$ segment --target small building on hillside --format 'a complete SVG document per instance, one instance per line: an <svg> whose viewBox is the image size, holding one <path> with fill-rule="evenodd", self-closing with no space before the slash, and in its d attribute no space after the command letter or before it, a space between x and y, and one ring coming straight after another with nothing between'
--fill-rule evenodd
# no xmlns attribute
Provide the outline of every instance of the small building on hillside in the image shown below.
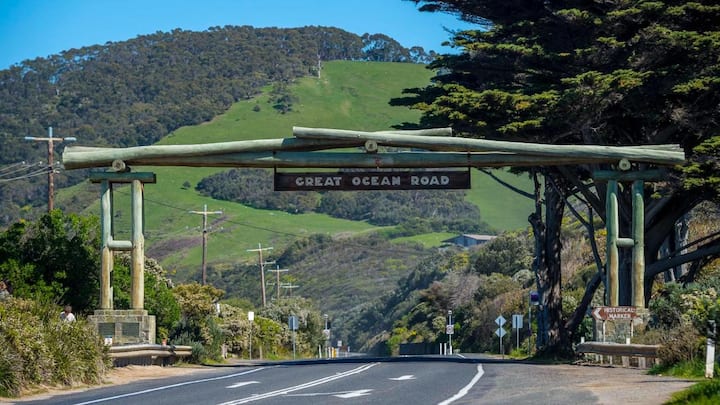
<svg viewBox="0 0 720 405"><path fill-rule="evenodd" d="M493 235L469 234L462 234L452 238L442 241L443 243L459 245L465 247L472 247L481 245L486 243L497 237Z"/></svg>

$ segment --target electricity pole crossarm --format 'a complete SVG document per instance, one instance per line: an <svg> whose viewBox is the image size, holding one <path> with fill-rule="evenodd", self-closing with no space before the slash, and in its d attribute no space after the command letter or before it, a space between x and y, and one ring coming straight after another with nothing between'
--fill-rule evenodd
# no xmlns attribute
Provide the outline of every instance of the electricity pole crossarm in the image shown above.
<svg viewBox="0 0 720 405"><path fill-rule="evenodd" d="M280 273L282 272L286 272L289 270L287 269L280 269L278 264L277 266L276 264L276 269L272 270L274 269L268 270L271 272L275 272L276 274L277 297L279 303L280 297L280 285L281 287L280 278Z"/></svg>
<svg viewBox="0 0 720 405"><path fill-rule="evenodd" d="M202 245L202 285L206 285L206 277L207 255L207 236L208 232L207 225L207 216L210 215L223 214L223 211L207 211L207 204L205 204L203 210L204 211L189 211L189 213L202 215L203 217L202 230L203 234Z"/></svg>
<svg viewBox="0 0 720 405"><path fill-rule="evenodd" d="M24 139L30 141L47 142L48 166L48 212L52 211L54 207L54 180L53 175L55 171L54 164L54 142L73 142L77 140L75 137L53 137L53 131L52 127L48 127L48 137L41 137L25 136Z"/></svg>
<svg viewBox="0 0 720 405"><path fill-rule="evenodd" d="M299 285L295 285L291 283L281 283L280 287L284 289L289 289L291 292L292 290L293 289L301 287Z"/></svg>
<svg viewBox="0 0 720 405"><path fill-rule="evenodd" d="M257 249L248 249L247 252L258 252L259 261L261 278L262 302L264 308L266 305L266 293L264 269L264 265L266 264L263 260L263 251L270 250L274 247L269 247L263 248L259 242Z"/></svg>

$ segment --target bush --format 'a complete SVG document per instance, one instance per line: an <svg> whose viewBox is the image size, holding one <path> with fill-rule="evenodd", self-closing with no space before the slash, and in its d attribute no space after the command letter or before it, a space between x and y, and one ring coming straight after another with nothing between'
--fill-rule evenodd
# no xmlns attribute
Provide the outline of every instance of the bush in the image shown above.
<svg viewBox="0 0 720 405"><path fill-rule="evenodd" d="M661 334L660 343L660 347L658 350L658 355L663 365L668 365L677 364L683 362L690 362L703 357L704 339L693 327L680 327L666 330Z"/></svg>
<svg viewBox="0 0 720 405"><path fill-rule="evenodd" d="M58 316L60 309L52 304L13 298L0 302L0 345L3 349L0 353L0 395L17 396L24 390L42 384L71 386L80 383L91 384L98 383L110 366L110 359L107 349L102 343L94 327L83 318L71 323L61 322Z"/></svg>

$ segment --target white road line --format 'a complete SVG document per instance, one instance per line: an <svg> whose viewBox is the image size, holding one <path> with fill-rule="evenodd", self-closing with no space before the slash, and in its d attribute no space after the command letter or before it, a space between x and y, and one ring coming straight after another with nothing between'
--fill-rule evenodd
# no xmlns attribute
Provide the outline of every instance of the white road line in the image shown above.
<svg viewBox="0 0 720 405"><path fill-rule="evenodd" d="M264 369L266 367L260 367L255 369L229 375L190 381L145 390L109 397L92 400L75 404L76 405L85 405L109 401L117 399L135 396L157 391L169 389L187 385L232 378L253 373Z"/></svg>
<svg viewBox="0 0 720 405"><path fill-rule="evenodd" d="M411 380L415 379L414 375L404 375L399 377L393 378L387 378L390 380L400 381L407 380Z"/></svg>
<svg viewBox="0 0 720 405"><path fill-rule="evenodd" d="M363 372L377 365L379 363L371 363L348 371L325 377L302 384L281 389L261 394L256 394L248 397L226 402L219 404L220 405L235 405L242 404L258 400L270 398L282 395L286 395L291 392L297 391L334 381L345 377Z"/></svg>
<svg viewBox="0 0 720 405"><path fill-rule="evenodd" d="M244 382L240 382L232 384L228 386L225 387L229 389L237 388L252 384L257 384L260 382L258 381L242 381Z"/></svg>
<svg viewBox="0 0 720 405"><path fill-rule="evenodd" d="M334 396L339 398L346 399L369 395L372 390L373 389L362 389L364 390L360 390L349 392L342 394L334 395Z"/></svg>
<svg viewBox="0 0 720 405"><path fill-rule="evenodd" d="M482 365L478 365L476 374L470 382L457 393L452 397L444 401L439 403L438 405L447 405L461 398L466 395L473 386L477 383L484 373Z"/></svg>
<svg viewBox="0 0 720 405"><path fill-rule="evenodd" d="M349 398L367 395L370 395L370 392L374 389L362 389L360 390L349 391L331 392L308 393L302 394L288 394L287 397L305 397L328 396L334 396L339 397L344 399Z"/></svg>
<svg viewBox="0 0 720 405"><path fill-rule="evenodd" d="M457 356L461 358L466 359L466 357L461 354L456 354Z"/></svg>

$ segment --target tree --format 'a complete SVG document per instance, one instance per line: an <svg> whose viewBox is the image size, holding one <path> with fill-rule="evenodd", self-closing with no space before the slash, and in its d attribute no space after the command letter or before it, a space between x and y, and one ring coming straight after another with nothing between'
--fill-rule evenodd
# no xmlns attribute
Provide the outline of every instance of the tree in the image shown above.
<svg viewBox="0 0 720 405"><path fill-rule="evenodd" d="M717 187L702 181L717 159L717 148L703 147L717 138L720 97L718 21L720 9L715 1L557 2L434 0L412 0L424 11L452 12L479 25L478 29L455 33L453 41L463 52L438 58L430 67L440 72L430 87L407 90L411 96L393 102L412 106L423 111L422 126L451 126L463 136L550 143L629 145L680 143L690 156L690 163L684 173L674 170L665 182L646 188L646 294L650 292L655 276L679 263L701 261L720 254L719 238L710 238L690 253L658 258L658 250L674 233L675 224L702 201L718 201ZM592 184L592 170L612 168L605 166L543 168L545 213L539 209L529 217L536 237L536 273L548 329L546 351L554 354L567 348L587 306L587 299L564 324L560 324L560 242L558 229L567 196L577 195L604 219L604 184ZM601 281L596 277L585 293L592 295Z"/></svg>
<svg viewBox="0 0 720 405"><path fill-rule="evenodd" d="M66 215L57 209L44 215L33 223L21 221L13 225L0 236L0 279L9 278L15 294L27 298L40 294L61 303L72 305L76 311L83 312L97 307L99 294L100 229L98 217L83 217L73 214Z"/></svg>
<svg viewBox="0 0 720 405"><path fill-rule="evenodd" d="M168 333L175 327L180 318L180 306L172 291L173 287L172 281L167 277L166 272L154 259L146 257L144 263L144 306L148 313L155 316L158 330L158 341L162 336L167 337ZM113 308L118 309L131 309L131 300L130 296L131 284L131 255L127 253L121 253L114 263L113 276Z"/></svg>

